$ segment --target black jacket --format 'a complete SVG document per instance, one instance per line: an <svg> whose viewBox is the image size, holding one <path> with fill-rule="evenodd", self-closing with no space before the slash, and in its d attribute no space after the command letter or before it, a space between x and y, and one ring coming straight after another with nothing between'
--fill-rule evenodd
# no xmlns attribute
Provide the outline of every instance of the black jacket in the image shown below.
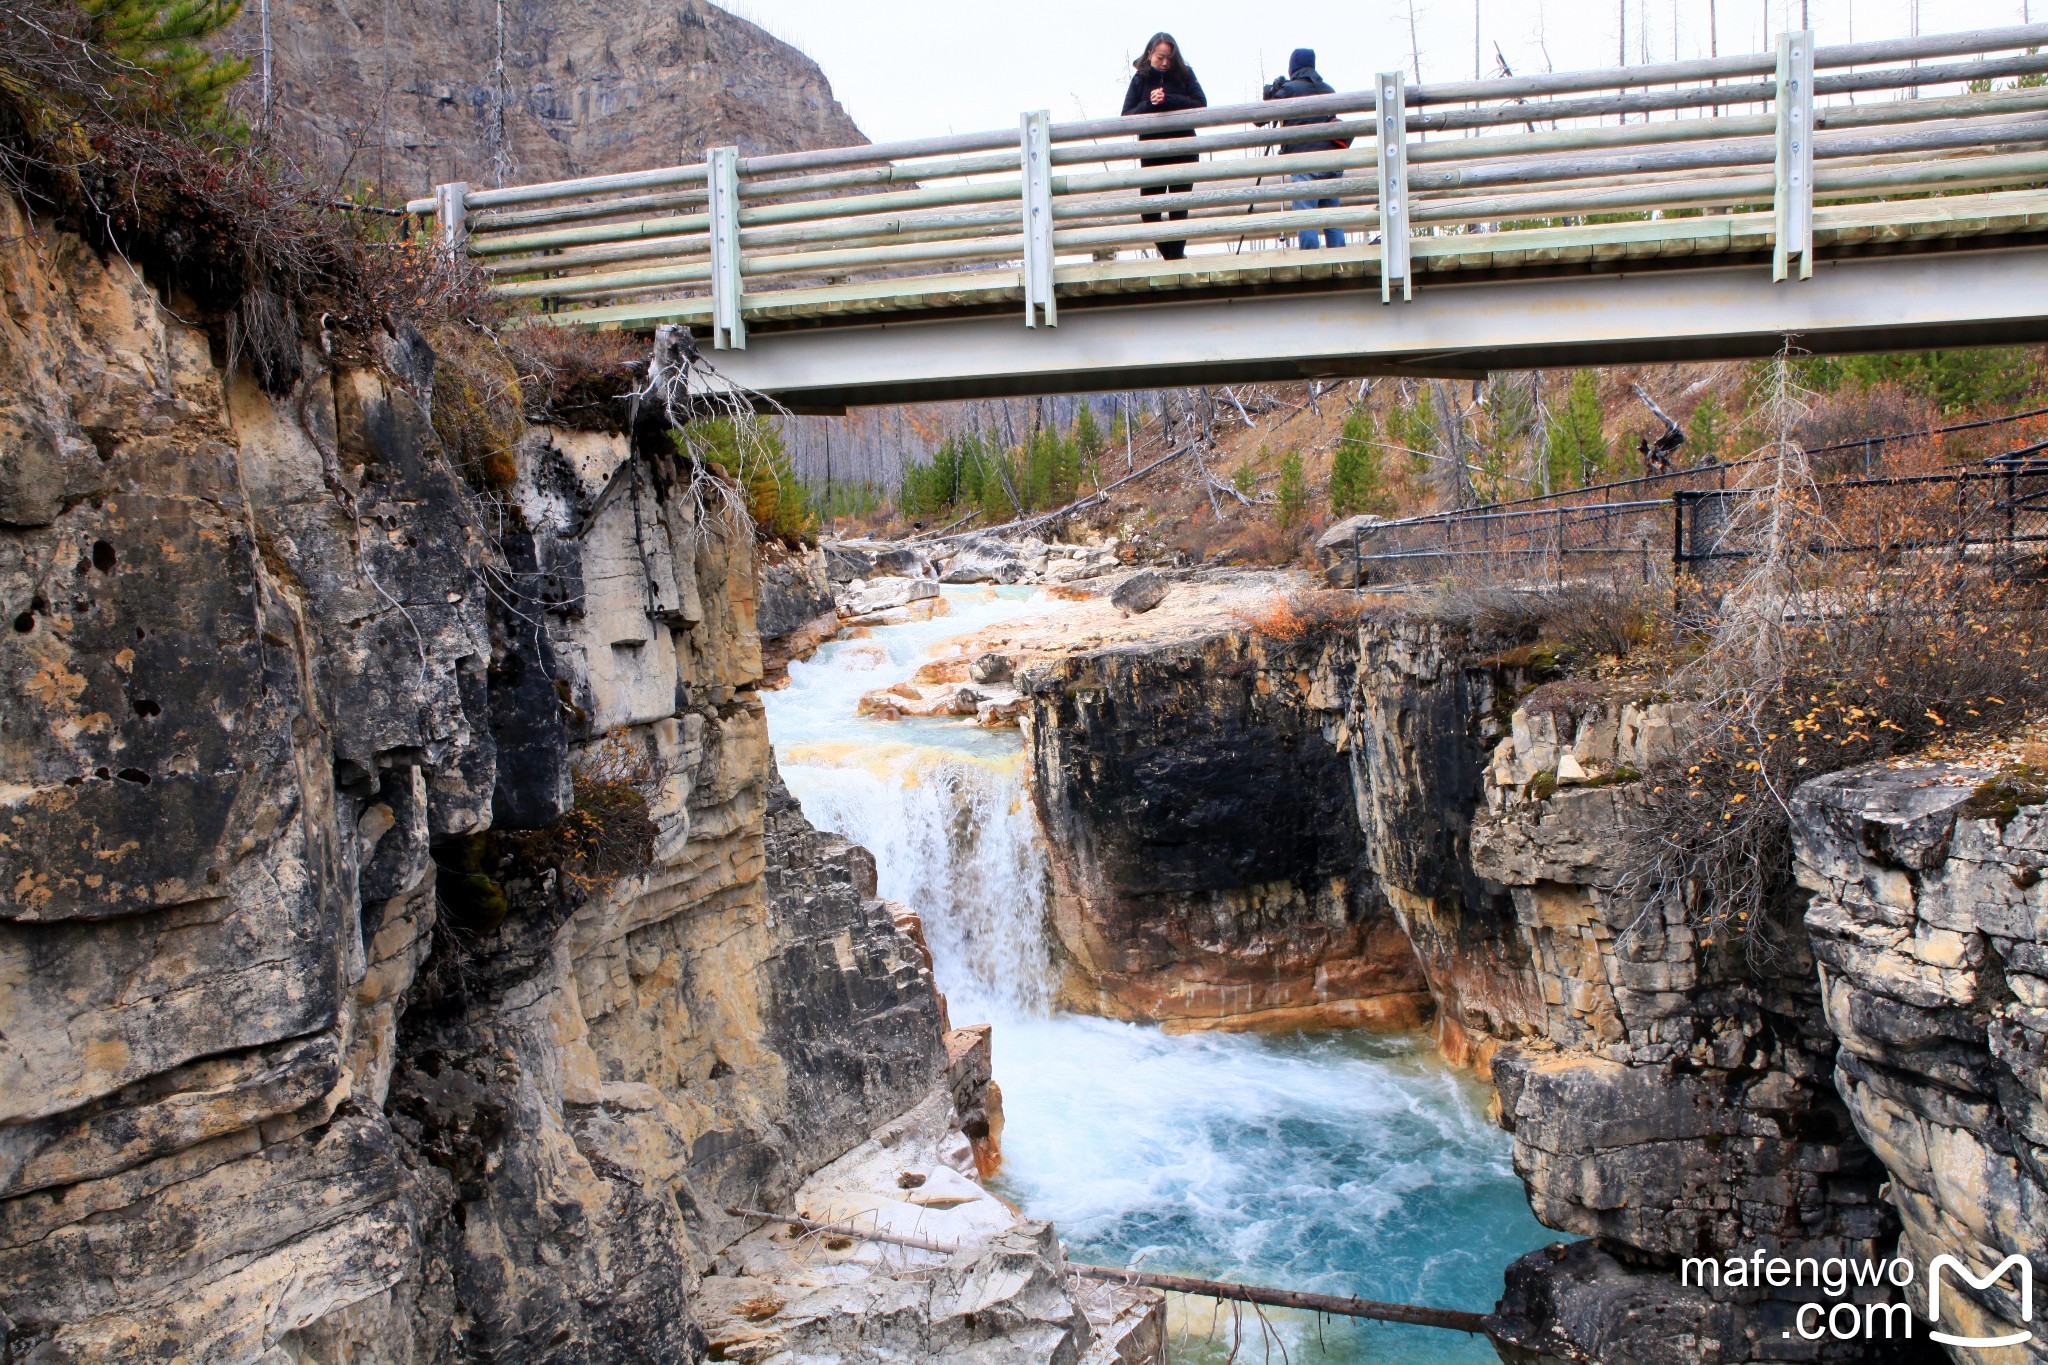
<svg viewBox="0 0 2048 1365"><path fill-rule="evenodd" d="M1122 112L1126 117L1208 107L1206 97L1192 68L1183 67L1178 71L1160 72L1147 63L1134 72L1127 90ZM1190 130L1148 133L1139 134L1141 141L1193 136ZM1166 93L1163 102L1155 107L1150 101L1151 90L1164 87Z"/></svg>
<svg viewBox="0 0 2048 1365"><path fill-rule="evenodd" d="M1297 98L1335 93L1332 87L1312 68L1306 67L1291 73L1285 80L1274 82L1264 90L1264 98L1270 100ZM1338 150L1340 145L1334 141L1325 139L1282 144L1280 151L1290 153ZM1335 122L1335 116L1325 115L1316 117L1284 120L1282 126L1292 127Z"/></svg>

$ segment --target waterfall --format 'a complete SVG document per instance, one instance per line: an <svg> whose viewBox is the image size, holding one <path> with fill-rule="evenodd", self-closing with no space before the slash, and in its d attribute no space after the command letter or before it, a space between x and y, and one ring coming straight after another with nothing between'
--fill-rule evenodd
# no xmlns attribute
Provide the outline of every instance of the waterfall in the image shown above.
<svg viewBox="0 0 2048 1365"><path fill-rule="evenodd" d="M1046 1014L1054 986L1046 939L1047 871L1024 786L1021 753L992 759L931 746L900 744L864 748L853 755L824 755L815 747L794 747L782 771L812 821L863 844L876 856L880 895L918 908L956 1023Z"/></svg>
<svg viewBox="0 0 2048 1365"><path fill-rule="evenodd" d="M1026 791L1021 743L1015 730L984 731L962 721L866 720L852 714L862 692L906 678L933 643L1048 608L1018 595L981 590L947 590L948 613L929 623L886 628L876 637L827 645L815 658L791 665L791 687L768 696L770 726L783 778L814 824L865 845L877 859L879 894L918 910L956 1024L1046 1015L1055 985L1046 935L1049 889L1046 860Z"/></svg>

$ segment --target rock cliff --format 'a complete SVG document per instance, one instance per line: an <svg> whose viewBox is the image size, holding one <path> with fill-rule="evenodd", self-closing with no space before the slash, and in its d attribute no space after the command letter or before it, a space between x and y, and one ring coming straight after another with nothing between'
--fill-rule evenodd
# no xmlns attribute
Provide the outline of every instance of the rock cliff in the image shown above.
<svg viewBox="0 0 2048 1365"><path fill-rule="evenodd" d="M1413 953L1372 951L1427 988L1445 1054L1488 1070L1535 1214L1576 1237L1512 1265L1494 1324L1504 1356L1522 1362L1921 1360L1929 1327L1989 1337L2030 1328L2016 1273L1985 1291L1951 1280L1939 1325L1928 1320L1927 1267L1946 1252L1982 1275L2014 1253L2043 1263L2048 1014L2044 821L2033 787L1957 764L1852 770L1807 785L1792 801L1800 880L1813 899L1762 951L1699 931L1683 908L1623 881L1634 804L1688 722L1684 708L1605 683L1535 681L1534 654L1519 636L1390 610L1275 632L1288 615L1239 606L1205 627L1184 583L1170 591L1163 621L1095 622L1062 638L1009 641L1032 705L1026 722L1035 794L1055 847L1058 933L1070 956L1069 999L1107 1013L1189 1022L1346 1024L1374 1016L1332 991L1364 925L1399 926ZM1791 1260L1914 1263L1918 1286L1700 1285L1681 1276L1686 1258L1745 1256L1759 1249ZM1916 1335L1813 1336L1801 1306L1905 1301L1921 1315ZM2010 1360L2040 1359L2038 1344L2007 1349Z"/></svg>
<svg viewBox="0 0 2048 1365"><path fill-rule="evenodd" d="M2048 887L2048 809L1984 790L1997 774L1963 764L1860 769L1811 782L1794 797L1797 871L1813 896L1806 913L1828 1025L1839 1041L1834 1080L1858 1133L1883 1163L1902 1232L1900 1251L1924 1269L1942 1254L1959 1257L1981 1275L2015 1254L2030 1259L2036 1294L2048 1273ZM2039 1359L2044 1349L2036 1304L2025 1303L2017 1277L2009 1273L1985 1290L1951 1277L1941 1304L1943 1325L1950 1333L1991 1338L2032 1329L2032 1348L1966 1352L1967 1358ZM1926 1310L1924 1278L1911 1297Z"/></svg>
<svg viewBox="0 0 2048 1365"><path fill-rule="evenodd" d="M704 1286L754 1224L726 1208L786 1208L818 1173L894 1131L973 1172L963 1104L986 1135L992 1096L946 1028L915 923L876 898L865 854L810 830L774 787L762 717L753 538L702 513L666 439L532 427L507 478L472 486L442 451L430 422L434 357L415 333L374 336L353 360L308 346L303 379L280 400L231 374L135 273L0 205L0 675L14 700L0 717L0 1261L0 1355L41 1360L701 1360L723 1312ZM1012 1359L1073 1359L1093 1338L1039 1232L1012 1246L1008 1214L960 1253L964 1283L1038 1256L1032 1305L985 1327ZM903 1327L904 1350L944 1333Z"/></svg>
<svg viewBox="0 0 2048 1365"><path fill-rule="evenodd" d="M623 172L701 160L707 147L731 144L752 155L866 142L833 97L829 83L814 61L756 26L702 0L564 7L539 0L398 0L374 8L318 3L298 6L269 0L273 115L288 137L304 146L322 172L346 188L362 183L397 199L423 195L436 183L458 180L484 186ZM242 51L261 52L264 4L246 4L231 34ZM260 104L260 76L252 76L243 93Z"/></svg>

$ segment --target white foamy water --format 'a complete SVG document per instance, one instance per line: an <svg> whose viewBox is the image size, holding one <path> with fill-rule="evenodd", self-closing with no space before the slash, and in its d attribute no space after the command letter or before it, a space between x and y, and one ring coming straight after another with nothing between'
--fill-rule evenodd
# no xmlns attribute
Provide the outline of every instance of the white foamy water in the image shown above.
<svg viewBox="0 0 2048 1365"><path fill-rule="evenodd" d="M996 1074L1008 1116L1002 1189L1031 1214L1055 1220L1077 1259L1364 1297L1473 1309L1491 1308L1506 1262L1550 1238L1532 1218L1509 1164L1507 1138L1484 1118L1485 1088L1445 1067L1424 1038L1346 1033L1308 1036L1168 1035L1157 1028L1054 1013L1046 923L1049 889L1017 732L980 730L967 720L872 721L853 714L862 693L906 679L946 640L1062 606L1024 589L945 589L950 615L831 645L791 668L792 686L766 696L770 732L785 779L813 823L864 843L876 856L881 894L919 910L955 1023L994 1021ZM1485 1362L1497 1359L1485 1342L1429 1329L1327 1324L1272 1314L1291 1361ZM1196 1300L1174 1345L1176 1359L1226 1359L1231 1315ZM1240 1362L1263 1345L1250 1313Z"/></svg>

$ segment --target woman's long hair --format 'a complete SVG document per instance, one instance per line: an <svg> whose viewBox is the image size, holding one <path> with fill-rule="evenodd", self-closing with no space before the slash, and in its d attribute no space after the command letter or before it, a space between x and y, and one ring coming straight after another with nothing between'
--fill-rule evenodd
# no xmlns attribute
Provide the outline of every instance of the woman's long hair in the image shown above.
<svg viewBox="0 0 2048 1365"><path fill-rule="evenodd" d="M1154 34L1146 43L1134 65L1134 69L1141 70L1148 66L1152 52L1163 42L1170 48L1170 62L1166 70L1168 75L1183 75L1188 69L1178 44L1171 34L1162 31Z"/></svg>

